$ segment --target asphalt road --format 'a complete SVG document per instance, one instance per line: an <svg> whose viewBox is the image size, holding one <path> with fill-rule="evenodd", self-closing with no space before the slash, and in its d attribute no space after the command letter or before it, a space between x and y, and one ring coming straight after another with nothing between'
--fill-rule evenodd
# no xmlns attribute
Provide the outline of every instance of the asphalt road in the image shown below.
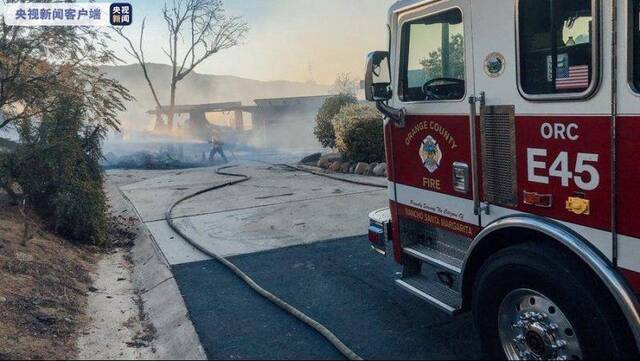
<svg viewBox="0 0 640 361"><path fill-rule="evenodd" d="M251 181L203 194L180 205L175 211L176 223L195 240L213 252L226 256L267 289L324 324L361 356L368 359L474 359L482 356L469 316L453 318L398 288L394 282L402 269L391 261L372 252L365 237L359 236L368 227L367 212L388 205L388 195L385 189L352 184L261 163L249 162L233 170L238 173L251 175ZM224 183L229 177L217 175L212 167L188 170L156 172L140 171L110 171L110 178L132 202L173 271L199 338L210 359L338 359L342 358L326 340L302 323L257 295L231 273L186 243L168 227L164 219L164 210L179 198L215 184ZM364 176L368 182L378 180Z"/></svg>
<svg viewBox="0 0 640 361"><path fill-rule="evenodd" d="M328 327L350 347L365 359L479 359L482 355L469 315L451 318L447 315L396 287L394 281L401 269L390 260L371 252L366 237L347 238L236 256L230 259L263 286ZM325 340L308 327L257 295L226 269L212 260L173 265L173 271L202 344L209 359L342 359L341 355Z"/></svg>

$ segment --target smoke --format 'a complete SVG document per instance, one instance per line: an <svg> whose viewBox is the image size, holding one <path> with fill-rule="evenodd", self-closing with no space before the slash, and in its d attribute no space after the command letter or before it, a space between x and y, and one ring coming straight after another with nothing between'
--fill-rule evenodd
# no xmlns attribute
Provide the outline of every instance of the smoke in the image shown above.
<svg viewBox="0 0 640 361"><path fill-rule="evenodd" d="M245 18L251 29L243 44L215 55L178 83L176 104L195 104L238 101L247 106L255 105L254 99L296 97L332 94L334 80L342 73L350 73L357 81L364 68L364 58L368 51L387 48L386 13L393 0L299 0L293 1L225 0L228 15L239 15ZM184 143L190 146L195 144L205 150L209 145L197 139L184 139L163 138L151 133L156 117L146 112L157 107L138 64L120 66L103 66L101 70L127 87L137 99L127 105L127 110L121 117L123 134L111 134L104 150L115 153L141 151L160 152L161 144ZM248 134L247 139L232 139L227 145L241 151L294 154L322 150L313 133L314 120L295 112L282 112L277 119L273 119L267 137L248 112L243 114ZM166 44L166 29L156 1L138 1L135 5L139 20L147 17L147 30L145 34L145 54L150 64L149 71L159 97L166 104L169 97L171 67L159 63L167 61L160 44ZM207 116L210 123L226 127L234 115L216 114ZM133 63L133 59L124 52L122 44L114 43L114 49L126 62ZM139 36L139 25L128 28L126 33L135 41ZM202 150L199 149L185 152L194 159ZM185 114L177 119L178 124L183 124L189 116ZM237 76L207 74L236 74Z"/></svg>

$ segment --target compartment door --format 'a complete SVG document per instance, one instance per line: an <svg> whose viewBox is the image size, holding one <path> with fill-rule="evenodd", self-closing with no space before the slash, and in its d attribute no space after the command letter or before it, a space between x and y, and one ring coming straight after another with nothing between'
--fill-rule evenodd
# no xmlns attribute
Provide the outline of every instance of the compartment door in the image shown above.
<svg viewBox="0 0 640 361"><path fill-rule="evenodd" d="M487 0L473 3L473 35L476 95L485 92L485 106L479 108L481 184L483 201L488 203L489 213L482 213L482 225L486 226L503 217L523 213L541 216L569 227L592 243L608 257L612 256L611 212L612 168L611 65L598 49L606 49L611 43L610 6L599 6L598 0L566 1L538 0Z"/></svg>
<svg viewBox="0 0 640 361"><path fill-rule="evenodd" d="M619 266L624 269L633 272L636 285L640 285L640 229L636 219L640 211L640 202L636 199L640 185L640 168L638 164L638 154L640 154L640 98L640 0L618 0L619 13L618 46L618 114L616 124L616 148L617 160L616 164L617 190L617 221Z"/></svg>

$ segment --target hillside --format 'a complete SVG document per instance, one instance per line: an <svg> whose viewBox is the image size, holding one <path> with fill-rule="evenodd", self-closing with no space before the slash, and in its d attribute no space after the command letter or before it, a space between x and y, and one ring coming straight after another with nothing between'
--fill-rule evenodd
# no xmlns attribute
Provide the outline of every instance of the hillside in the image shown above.
<svg viewBox="0 0 640 361"><path fill-rule="evenodd" d="M251 106L253 99L277 97L323 95L330 92L330 86L310 83L300 83L285 81L259 81L232 76L201 74L194 71L178 84L177 104L190 104L233 101L240 101ZM138 64L121 66L102 66L101 70L110 77L119 81L130 90L137 100L128 105L128 111L122 118L124 127L139 130L149 127L153 120L151 116L145 114L146 111L155 107L154 101ZM168 102L169 96L169 86L171 70L170 66L159 64L149 64L149 71L155 87L162 102Z"/></svg>
<svg viewBox="0 0 640 361"><path fill-rule="evenodd" d="M2 318L0 325L0 360L11 359L67 359L74 358L77 352L76 341L79 333L89 322L89 316L85 311L88 295L92 282L90 275L97 257L93 250L88 247L77 246L55 235L49 227L28 209L22 214L19 207L10 204L5 193L0 190L0 314Z"/></svg>

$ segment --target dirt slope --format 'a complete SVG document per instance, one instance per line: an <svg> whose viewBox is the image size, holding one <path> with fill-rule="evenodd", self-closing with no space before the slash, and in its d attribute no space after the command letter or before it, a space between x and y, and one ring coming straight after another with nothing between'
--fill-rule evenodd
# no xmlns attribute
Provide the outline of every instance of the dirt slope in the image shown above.
<svg viewBox="0 0 640 361"><path fill-rule="evenodd" d="M19 211L19 207L10 205L0 192L0 359L64 359L76 357L75 341L78 331L87 324L87 318L84 313L87 301L87 294L92 282L90 275L97 257L90 248L75 246L49 232L34 214L27 214L26 219ZM30 239L25 242L25 223L29 224Z"/></svg>

